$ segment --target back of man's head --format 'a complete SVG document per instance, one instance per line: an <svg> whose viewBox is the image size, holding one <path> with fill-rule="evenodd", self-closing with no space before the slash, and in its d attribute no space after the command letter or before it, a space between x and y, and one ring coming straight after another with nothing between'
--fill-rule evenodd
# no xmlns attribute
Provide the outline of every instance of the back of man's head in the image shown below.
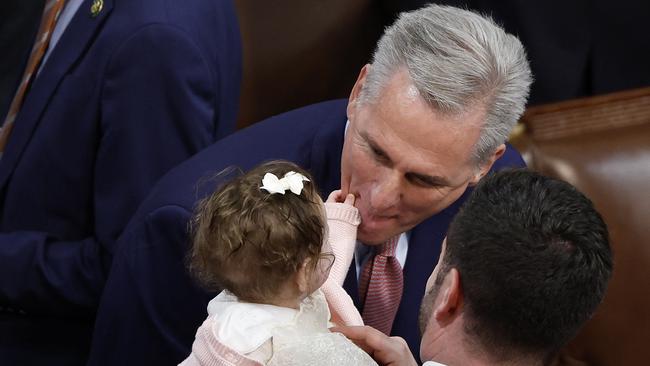
<svg viewBox="0 0 650 366"><path fill-rule="evenodd" d="M547 360L577 333L579 329L591 316L603 298L612 269L612 261L606 226L589 199L567 183L522 170L514 170L495 174L484 179L477 187L450 226L440 277L451 268L456 268L460 274L464 303L464 340L499 359L520 355L541 357Z"/></svg>

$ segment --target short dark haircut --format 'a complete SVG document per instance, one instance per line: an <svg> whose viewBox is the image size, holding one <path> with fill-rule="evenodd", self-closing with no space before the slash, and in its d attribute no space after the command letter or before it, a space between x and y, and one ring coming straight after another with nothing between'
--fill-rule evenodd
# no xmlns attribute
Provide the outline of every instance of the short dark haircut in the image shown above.
<svg viewBox="0 0 650 366"><path fill-rule="evenodd" d="M466 339L498 358L520 354L539 355L548 362L562 346L572 339L580 328L591 316L603 298L612 270L612 257L606 225L590 200L568 183L550 178L525 170L510 170L497 173L483 179L450 225L440 278L451 268L459 270L465 303Z"/></svg>
<svg viewBox="0 0 650 366"><path fill-rule="evenodd" d="M226 183L211 195L200 202L192 223L193 241L188 260L191 273L208 289L214 291L226 289L243 301L259 303L265 303L277 295L280 289L308 258L314 267L319 259L326 230L326 224L323 205L312 177L308 172L293 163L285 161L271 161L258 166ZM289 171L297 172L309 178L299 196L288 191L284 194L272 194L260 188L265 173L273 173L280 179Z"/></svg>

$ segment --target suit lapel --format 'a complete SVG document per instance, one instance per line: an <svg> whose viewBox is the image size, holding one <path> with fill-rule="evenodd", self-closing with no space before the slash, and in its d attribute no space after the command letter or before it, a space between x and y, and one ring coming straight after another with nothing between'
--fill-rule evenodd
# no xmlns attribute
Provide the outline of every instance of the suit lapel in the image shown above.
<svg viewBox="0 0 650 366"><path fill-rule="evenodd" d="M413 309L408 303L417 303L415 309L419 309L419 304L425 289L427 280L434 267L437 262L440 252L442 242L446 234L447 226L449 221L443 211L421 223L412 230L409 242L407 257L403 271L404 275L404 291L400 308Z"/></svg>
<svg viewBox="0 0 650 366"><path fill-rule="evenodd" d="M400 308L409 309L418 309L423 296L427 281L437 262L440 255L442 244L446 236L449 225L467 196L468 192L465 192L459 199L447 208L426 220L417 226L412 230L411 235L406 262L404 268L404 275L405 281L404 294Z"/></svg>
<svg viewBox="0 0 650 366"><path fill-rule="evenodd" d="M86 0L80 7L64 32L38 76L33 82L15 122L13 130L0 163L0 188L4 187L32 134L38 124L45 109L63 78L71 67L87 49L88 42L94 38L101 25L108 16L113 6L113 0L104 0L102 11L95 17L91 16L90 8L93 2L92 0Z"/></svg>
<svg viewBox="0 0 650 366"><path fill-rule="evenodd" d="M361 312L362 308L362 304L360 302L358 284L357 275L356 262L354 258L348 270L346 278L344 282L343 286L346 291L351 297L356 308Z"/></svg>

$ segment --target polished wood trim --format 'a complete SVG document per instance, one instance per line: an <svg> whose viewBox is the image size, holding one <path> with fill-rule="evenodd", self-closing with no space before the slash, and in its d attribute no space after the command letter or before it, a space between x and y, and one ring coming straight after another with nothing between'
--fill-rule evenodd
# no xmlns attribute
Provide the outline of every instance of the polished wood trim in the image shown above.
<svg viewBox="0 0 650 366"><path fill-rule="evenodd" d="M544 105L529 108L520 120L525 127L526 132L533 140L542 141L623 127L640 125L650 123L650 87L632 90Z"/></svg>

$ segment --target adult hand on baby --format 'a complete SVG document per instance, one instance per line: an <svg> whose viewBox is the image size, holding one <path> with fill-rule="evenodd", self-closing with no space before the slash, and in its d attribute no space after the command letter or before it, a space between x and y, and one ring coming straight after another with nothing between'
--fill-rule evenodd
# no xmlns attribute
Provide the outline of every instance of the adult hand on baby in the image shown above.
<svg viewBox="0 0 650 366"><path fill-rule="evenodd" d="M375 329L369 326L359 327L352 327L340 326L329 329L332 331L341 333L369 354L379 365L386 366L417 366L417 363L413 357L409 348L405 340L400 337L390 337Z"/></svg>

